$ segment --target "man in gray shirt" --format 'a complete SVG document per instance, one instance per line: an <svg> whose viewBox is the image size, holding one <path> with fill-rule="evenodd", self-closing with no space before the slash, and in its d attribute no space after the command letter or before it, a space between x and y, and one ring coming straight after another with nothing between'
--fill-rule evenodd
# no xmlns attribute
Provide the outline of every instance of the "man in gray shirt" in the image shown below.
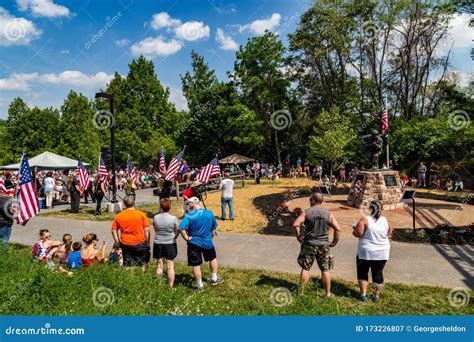
<svg viewBox="0 0 474 342"><path fill-rule="evenodd" d="M319 193L312 193L310 200L310 208L302 212L293 225L297 239L301 244L301 250L297 260L302 269L300 279L301 293L304 293L304 286L308 283L310 276L310 270L315 260L316 260L321 271L321 279L324 285L327 297L331 297L335 296L331 292L331 280L329 271L333 266L333 258L330 254L330 247L334 247L338 243L341 231L335 218L326 208L322 208L323 196ZM333 242L329 243L329 229L334 228ZM303 234L300 228L303 223L305 227Z"/></svg>
<svg viewBox="0 0 474 342"><path fill-rule="evenodd" d="M169 286L172 288L174 284L175 275L174 268L174 260L177 255L177 249L176 238L179 234L178 225L178 219L173 215L169 213L171 206L171 202L169 198L165 198L160 200L161 213L156 215L153 220L153 224L155 231L155 237L153 249L153 256L157 261L157 267L156 272L157 276L161 276L163 274L164 264L164 259L166 259L167 267L167 271L169 282Z"/></svg>

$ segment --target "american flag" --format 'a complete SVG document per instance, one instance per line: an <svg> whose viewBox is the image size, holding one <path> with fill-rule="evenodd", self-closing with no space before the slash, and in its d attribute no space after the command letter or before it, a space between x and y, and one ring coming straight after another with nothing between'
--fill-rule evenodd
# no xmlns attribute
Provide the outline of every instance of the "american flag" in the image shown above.
<svg viewBox="0 0 474 342"><path fill-rule="evenodd" d="M136 172L136 170L134 166L133 165L130 155L128 155L127 166L127 172L129 177L132 178L133 183L135 183L137 179Z"/></svg>
<svg viewBox="0 0 474 342"><path fill-rule="evenodd" d="M383 113L382 111L381 128L383 135L388 135L389 128L388 117L388 113L387 109L384 109Z"/></svg>
<svg viewBox="0 0 474 342"><path fill-rule="evenodd" d="M165 176L165 180L172 181L174 180L177 173L179 169L181 160L182 159L184 154L185 148L183 148L183 150L176 155L174 156L169 165L168 168L167 172Z"/></svg>
<svg viewBox="0 0 474 342"><path fill-rule="evenodd" d="M5 183L3 178L0 178L0 193L6 193L7 191L6 186L5 188Z"/></svg>
<svg viewBox="0 0 474 342"><path fill-rule="evenodd" d="M165 173L166 171L166 166L165 153L163 148L162 146L161 151L159 164L159 168L160 172Z"/></svg>
<svg viewBox="0 0 474 342"><path fill-rule="evenodd" d="M108 180L109 175L103 159L102 156L101 152L99 155L99 161L98 170L100 177L100 178L103 182L107 182Z"/></svg>
<svg viewBox="0 0 474 342"><path fill-rule="evenodd" d="M27 157L23 154L21 161L19 176L18 206L18 215L16 219L17 223L20 224L25 225L29 219L35 216L40 210L34 182Z"/></svg>
<svg viewBox="0 0 474 342"><path fill-rule="evenodd" d="M218 163L217 156L206 166L205 166L197 176L196 179L204 183L207 183L212 176L220 175L220 168Z"/></svg>
<svg viewBox="0 0 474 342"><path fill-rule="evenodd" d="M79 178L79 184L83 191L88 189L90 185L90 178L86 168L85 167L82 161L79 158L78 162L77 171Z"/></svg>

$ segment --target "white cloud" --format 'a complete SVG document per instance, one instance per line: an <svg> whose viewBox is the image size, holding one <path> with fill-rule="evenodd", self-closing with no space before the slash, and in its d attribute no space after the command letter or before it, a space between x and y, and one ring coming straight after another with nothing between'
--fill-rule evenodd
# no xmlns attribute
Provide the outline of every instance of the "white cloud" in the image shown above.
<svg viewBox="0 0 474 342"><path fill-rule="evenodd" d="M169 14L165 12L161 12L153 15L152 20L150 23L151 27L156 30L161 29L159 28L164 28L168 27L181 25L181 21L178 19L173 19Z"/></svg>
<svg viewBox="0 0 474 342"><path fill-rule="evenodd" d="M120 47L124 47L130 44L130 40L126 39L119 39L121 40L117 40L116 39L115 44Z"/></svg>
<svg viewBox="0 0 474 342"><path fill-rule="evenodd" d="M69 85L81 87L94 87L105 86L113 77L113 75L109 75L104 72L99 72L94 75L89 76L79 71L72 71L68 70L58 74L51 73L47 74L43 74L38 77L38 82L41 83L61 85Z"/></svg>
<svg viewBox="0 0 474 342"><path fill-rule="evenodd" d="M181 39L189 41L196 41L204 38L208 38L210 34L210 28L202 22L193 21L189 21L179 26L175 29L176 36Z"/></svg>
<svg viewBox="0 0 474 342"><path fill-rule="evenodd" d="M231 36L225 35L224 31L220 28L218 28L216 34L216 40L220 45L220 49L225 50L234 51L238 50L239 46Z"/></svg>
<svg viewBox="0 0 474 342"><path fill-rule="evenodd" d="M0 79L0 90L23 91L28 91L33 83L40 84L47 84L73 86L84 88L96 88L105 86L113 77L113 75L109 75L104 72L99 72L94 75L87 75L79 71L74 71L68 70L58 74L51 73L43 74L33 73L11 74L8 78Z"/></svg>
<svg viewBox="0 0 474 342"><path fill-rule="evenodd" d="M70 50L66 49L62 50L61 49L60 54L70 54Z"/></svg>
<svg viewBox="0 0 474 342"><path fill-rule="evenodd" d="M466 14L457 14L453 16L450 22L450 27L449 31L450 37L449 47L453 42L453 49L462 49L471 47L473 43L474 37L474 28L469 26L470 15Z"/></svg>
<svg viewBox="0 0 474 342"><path fill-rule="evenodd" d="M183 93L181 89L172 87L169 87L170 91L169 101L173 103L178 111L188 111L189 109L187 100Z"/></svg>
<svg viewBox="0 0 474 342"><path fill-rule="evenodd" d="M64 6L55 4L52 0L16 0L19 10L24 11L29 11L33 15L40 17L54 17L69 16L70 12L68 8Z"/></svg>
<svg viewBox="0 0 474 342"><path fill-rule="evenodd" d="M38 75L37 73L33 73L29 74L23 73L18 74L14 73L9 76L8 78L0 79L0 88L1 90L24 91L28 91L30 88L29 81L36 79Z"/></svg>
<svg viewBox="0 0 474 342"><path fill-rule="evenodd" d="M20 18L12 16L8 11L1 7L0 8L0 46L21 45L29 45L31 41L41 35L42 31L36 28L34 23L24 18Z"/></svg>
<svg viewBox="0 0 474 342"><path fill-rule="evenodd" d="M182 42L175 39L169 41L165 41L163 37L157 36L156 38L148 37L139 42L132 45L130 49L132 55L135 56L143 55L149 58L153 58L157 56L166 56L171 55L179 51L183 46Z"/></svg>
<svg viewBox="0 0 474 342"><path fill-rule="evenodd" d="M256 20L248 24L241 26L240 26L239 30L241 33L246 31L250 31L255 34L258 35L263 35L266 30L272 31L280 25L281 15L278 13L273 13L271 17L266 19L262 19Z"/></svg>

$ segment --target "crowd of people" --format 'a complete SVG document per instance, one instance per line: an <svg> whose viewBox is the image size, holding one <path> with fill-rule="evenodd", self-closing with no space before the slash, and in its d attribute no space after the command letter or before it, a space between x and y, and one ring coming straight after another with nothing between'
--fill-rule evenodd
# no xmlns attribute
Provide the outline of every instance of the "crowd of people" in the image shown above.
<svg viewBox="0 0 474 342"><path fill-rule="evenodd" d="M458 173L454 171L445 177L441 177L439 166L433 161L428 168L423 161L418 165L417 173L410 177L405 174L401 176L401 180L402 186L410 186L414 188L427 188L448 191L464 191L464 184L462 179Z"/></svg>
<svg viewBox="0 0 474 342"><path fill-rule="evenodd" d="M99 237L94 233L89 233L83 236L81 241L73 241L73 234L64 234L61 241L52 240L50 232L46 229L40 229L39 238L32 248L32 256L35 261L45 263L46 267L59 270L70 275L77 269L89 267L107 262L126 267L139 266L144 272L148 267L151 257L157 260L156 275L161 276L166 268L169 285L172 289L175 280L174 261L178 254L177 239L181 236L187 243L187 264L192 267L197 289L202 292L205 284L202 279L201 266L204 262L208 262L211 273L210 285L216 285L224 281L218 272L217 254L213 241L218 225L213 213L202 207L198 198L192 197L186 201L191 211L183 217L181 223L170 211L172 202L168 199L161 199L160 204L161 211L153 219L153 227L156 234L152 245L148 218L145 213L135 208L135 198L127 195L123 200L125 209L116 215L111 226L114 243L108 255L106 242L99 243Z"/></svg>
<svg viewBox="0 0 474 342"><path fill-rule="evenodd" d="M153 217L154 241L151 241L150 224L145 213L135 208L135 198L127 195L123 201L125 209L116 215L111 226L111 230L114 243L108 254L105 240L101 244L98 236L94 233L89 233L83 236L81 241L74 241L72 234L64 234L61 241L52 240L50 232L46 229L40 229L38 241L33 245L32 252L34 260L45 264L47 268L55 269L73 276L75 270L107 263L112 263L125 267L140 267L143 271L147 270L151 257L157 260L155 273L159 277L166 272L170 288L175 286L175 268L174 262L178 254L177 239L182 238L186 243L187 265L191 266L197 290L201 292L206 284L203 280L201 269L202 263L208 263L211 275L209 285L216 285L224 281L218 272L217 252L213 240L217 233L218 224L212 211L203 208L200 200L196 197L187 198L188 211L181 220L171 213L171 201L165 198L160 200L160 212ZM334 259L330 250L338 245L341 229L334 214L322 206L323 196L314 190L310 197L310 207L302 211L293 224L296 237L301 245L299 254L296 259L301 268L300 283L300 292L304 292L309 279L312 266L316 262L321 272L321 278L327 297L332 297L330 271L334 266ZM389 258L392 229L386 218L382 214L382 204L377 200L370 203L370 215L360 219L358 223L353 225L353 234L359 241L356 257L357 276L359 283L361 301L379 301L384 282L383 269ZM373 292L367 295L370 270L372 274Z"/></svg>
<svg viewBox="0 0 474 342"><path fill-rule="evenodd" d="M72 275L74 270L108 262L127 267L138 266L145 272L152 257L157 260L156 275L161 277L166 271L170 287L174 286L175 278L174 261L178 254L177 240L181 237L187 243L187 264L191 266L197 289L202 292L204 285L200 266L207 261L211 274L210 285L216 285L224 281L218 272L217 255L213 240L216 235L218 224L213 212L203 207L202 199L198 190L200 183L195 180L195 169L183 167L184 162L179 171L179 178L193 183L182 194L184 201L184 217L180 220L171 213L170 193L163 187L160 196L160 212L153 217L154 240L152 244L148 218L145 213L135 208L135 190L160 182L164 175L151 169L137 177L141 181L134 181L122 170L117 171L117 187L125 192L123 202L125 209L116 215L112 223L111 230L114 243L108 254L105 240L100 244L97 234L90 233L75 241L72 234L65 234L60 241L51 240L51 235L47 229L40 230L39 237L32 250L34 260L45 263L47 267ZM321 278L327 297L332 297L330 271L334 266L334 259L330 250L338 245L341 230L335 216L322 206L324 197L314 188L310 197L310 207L302 211L293 224L295 235L301 246L297 261L301 268L300 287L302 293L309 280L311 267L316 262L321 272ZM361 218L358 223L353 225L353 234L359 241L356 253L356 267L361 301L378 301L384 284L383 270L389 258L392 229L388 221L382 214L382 203L375 199L370 204L370 215ZM78 210L78 203L81 197L87 202L89 195L97 204L96 214L100 214L101 201L108 191L108 187L98 173L91 174L91 188L83 191L79 188L76 172L45 171L36 174L36 181L46 199L46 207L52 208L54 198L70 202L72 211ZM221 220L234 220L233 182L230 172L244 171L247 176L255 178L257 184L262 176L273 179L282 175L283 165L263 164L256 160L252 165L248 164L243 171L236 165L229 165L224 170L224 177L220 180L221 202ZM328 186L337 186L337 181L352 181L359 170L353 167L347 176L345 167L341 166L332 178L324 174L321 166L311 167L308 162L298 159L295 169L290 165L290 177L310 177L318 179ZM8 197L0 196L0 238L4 244L8 243L15 209L5 202ZM415 187L427 187L439 180L439 168L433 162L429 169L421 162L416 177L408 180ZM446 190L463 189L462 181L456 173L447 180ZM15 188L15 174L7 174L3 184L8 191ZM368 272L372 272L373 292L368 296ZM408 186L407 177L402 176L402 186ZM441 181L437 188L443 188ZM168 189L172 183L168 181ZM329 242L331 233L333 237Z"/></svg>

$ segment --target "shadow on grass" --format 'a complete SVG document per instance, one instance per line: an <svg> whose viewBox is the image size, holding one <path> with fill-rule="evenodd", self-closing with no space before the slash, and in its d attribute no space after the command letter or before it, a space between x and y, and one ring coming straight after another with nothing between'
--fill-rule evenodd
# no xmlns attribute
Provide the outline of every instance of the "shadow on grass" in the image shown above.
<svg viewBox="0 0 474 342"><path fill-rule="evenodd" d="M292 282L283 279L275 278L270 276L264 275L260 275L260 279L254 284L258 286L263 285L269 285L276 288L281 287L287 288L291 291L297 291L298 287L298 285Z"/></svg>

